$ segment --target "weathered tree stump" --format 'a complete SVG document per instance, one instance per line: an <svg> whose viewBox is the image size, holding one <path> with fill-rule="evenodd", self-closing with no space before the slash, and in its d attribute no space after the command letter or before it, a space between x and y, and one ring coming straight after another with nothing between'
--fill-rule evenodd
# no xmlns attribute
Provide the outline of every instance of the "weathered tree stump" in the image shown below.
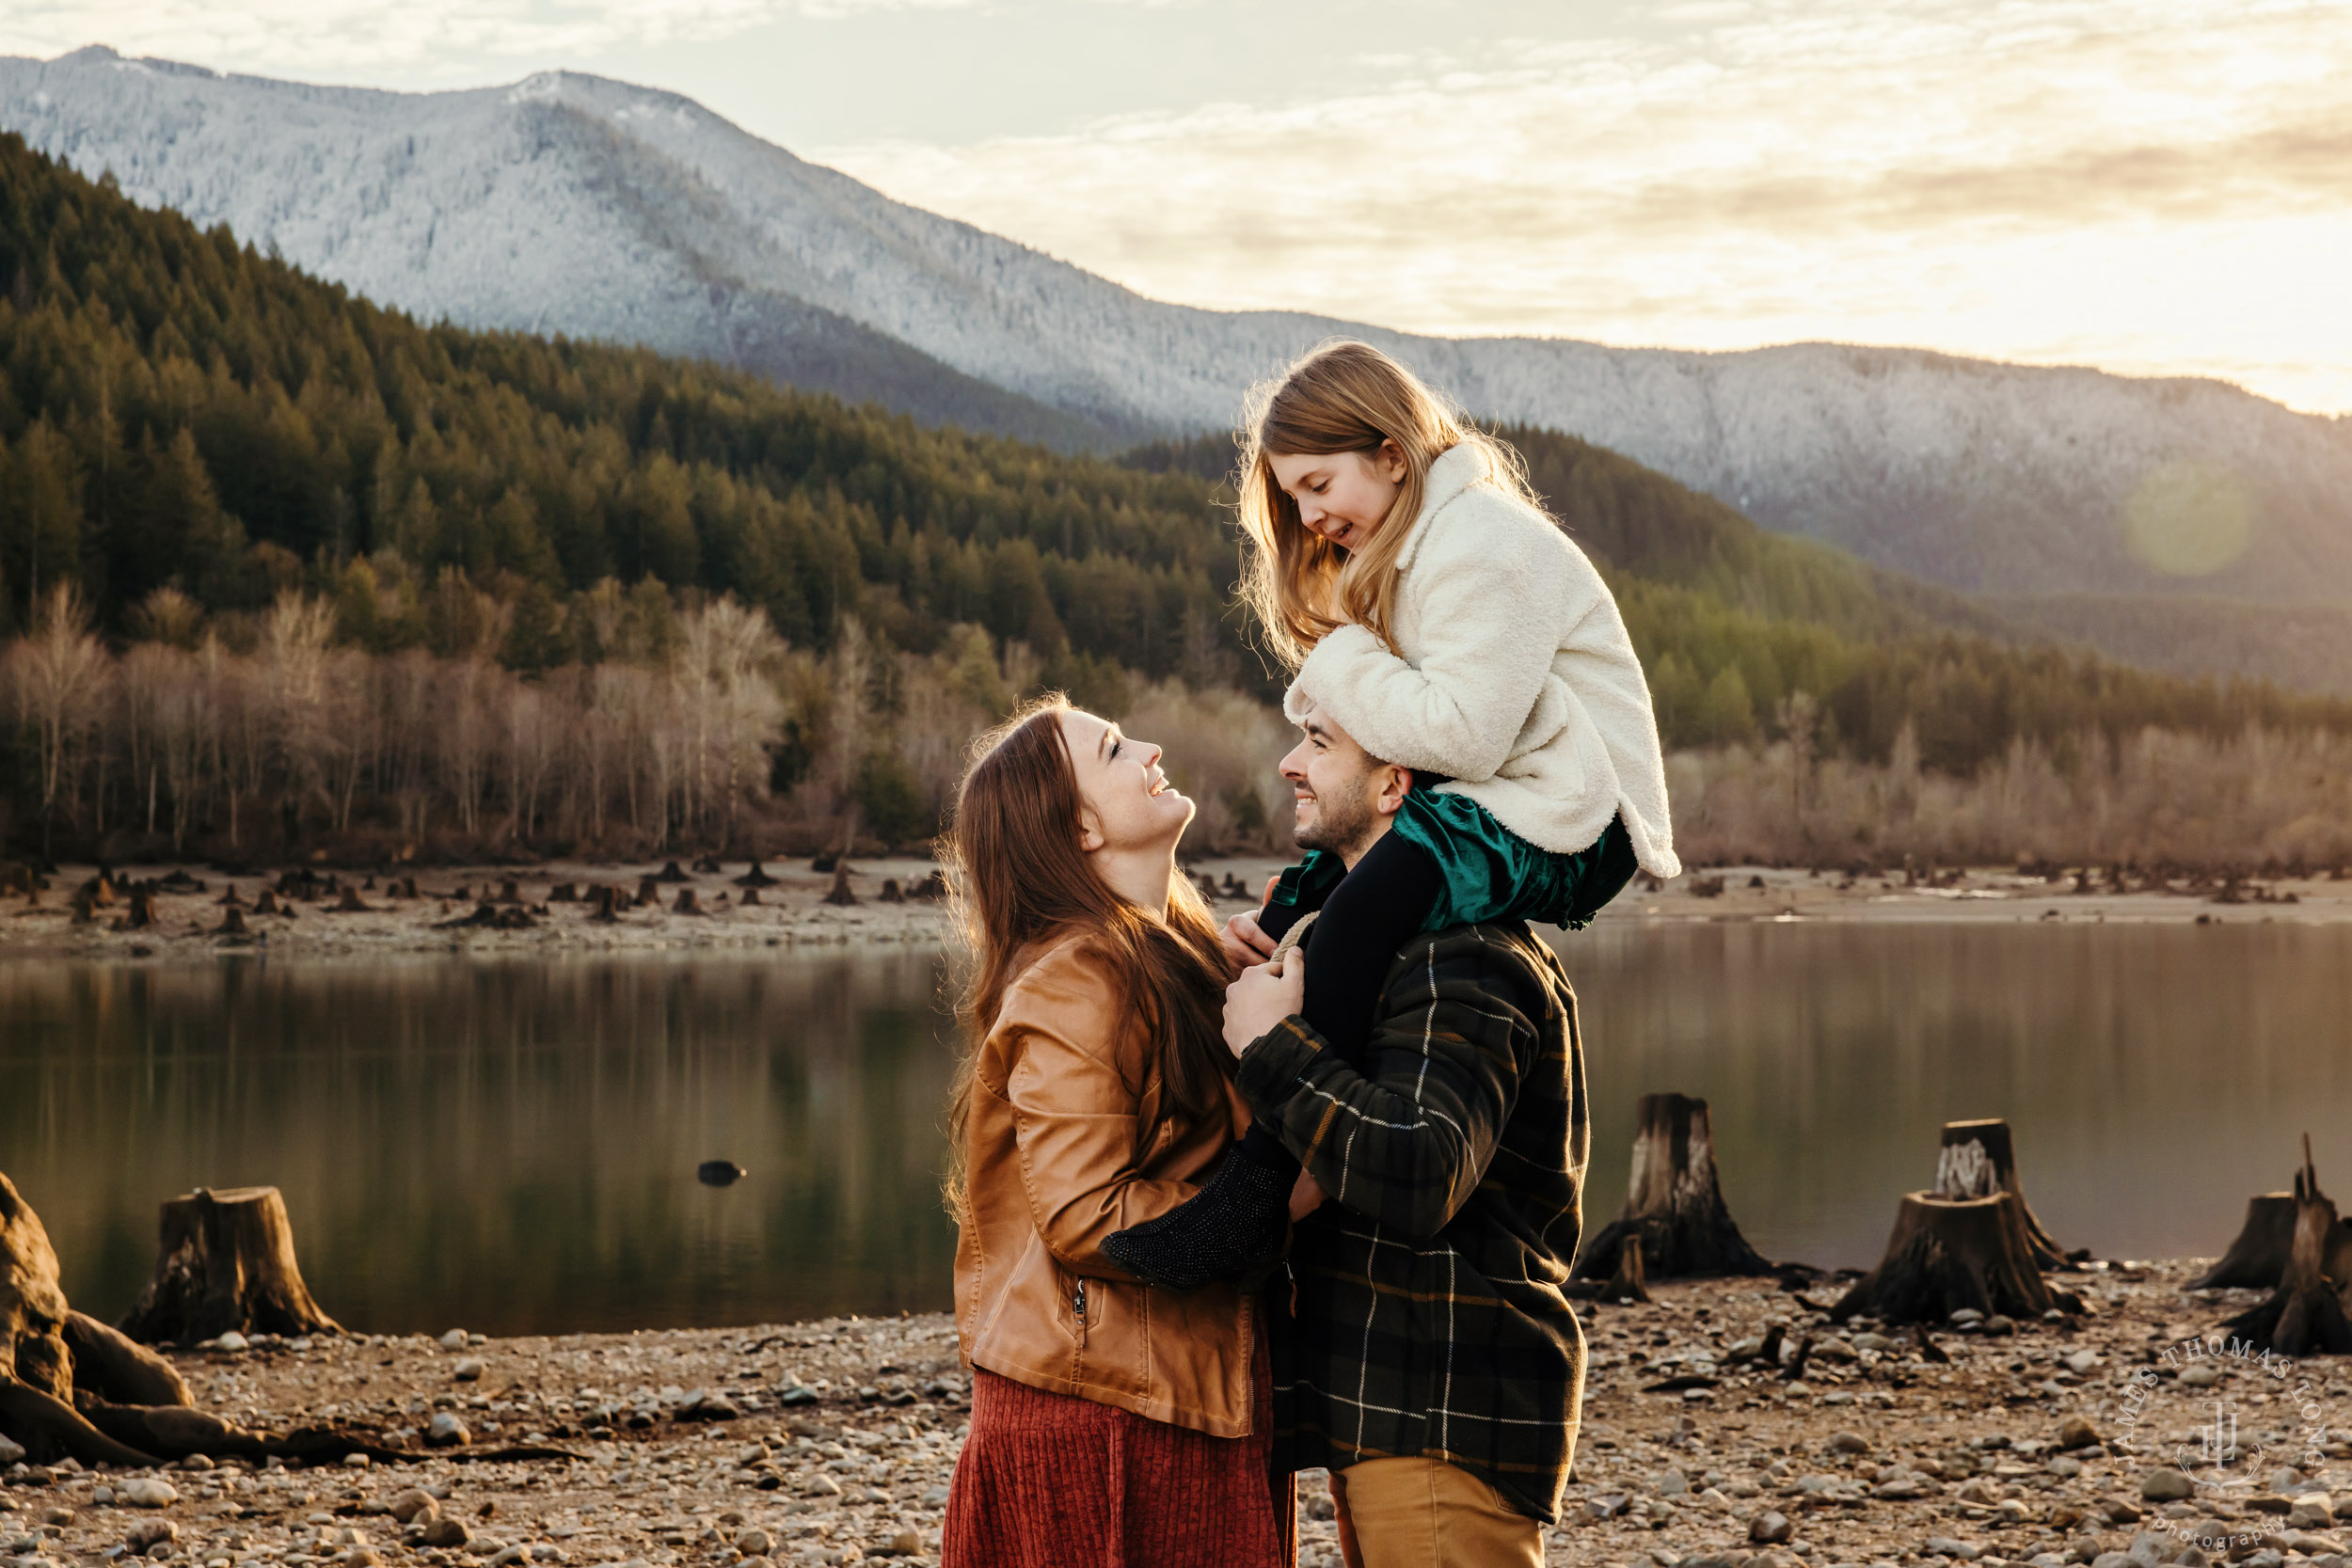
<svg viewBox="0 0 2352 1568"><path fill-rule="evenodd" d="M509 878L501 879L500 893L494 901L501 904L514 905L523 903L517 879Z"/></svg>
<svg viewBox="0 0 2352 1568"><path fill-rule="evenodd" d="M556 884L550 889L547 898L548 903L560 902L575 902L579 900L578 891L574 883L568 881Z"/></svg>
<svg viewBox="0 0 2352 1568"><path fill-rule="evenodd" d="M904 893L898 881L895 879L885 879L879 895L881 901L887 904L903 904L906 900Z"/></svg>
<svg viewBox="0 0 2352 1568"><path fill-rule="evenodd" d="M706 855L694 861L691 868L696 875L723 875L723 867L715 856Z"/></svg>
<svg viewBox="0 0 2352 1568"><path fill-rule="evenodd" d="M2249 1199L2246 1219L2239 1233L2214 1267L2184 1287L2188 1290L2236 1288L2275 1289L2282 1277L2292 1252L2298 1204L2296 1194L2291 1191L2257 1195Z"/></svg>
<svg viewBox="0 0 2352 1568"><path fill-rule="evenodd" d="M1620 1303L1647 1303L1653 1299L1646 1287L1643 1239L1637 1232L1627 1236L1616 1249L1616 1265L1600 1293L1605 1300Z"/></svg>
<svg viewBox="0 0 2352 1568"><path fill-rule="evenodd" d="M315 1303L302 1279L282 1196L274 1186L212 1191L199 1188L162 1205L159 1259L154 1275L121 1325L124 1332L139 1341L192 1343L230 1331L292 1335L342 1330Z"/></svg>
<svg viewBox="0 0 2352 1568"><path fill-rule="evenodd" d="M660 896L660 881L654 877L649 875L641 878L635 900L640 907L658 907Z"/></svg>
<svg viewBox="0 0 2352 1568"><path fill-rule="evenodd" d="M700 906L695 888L685 885L678 890L673 907L675 913L700 915L707 912Z"/></svg>
<svg viewBox="0 0 2352 1568"><path fill-rule="evenodd" d="M2229 1321L2225 1326L2247 1337L2258 1349L2271 1349L2290 1356L2352 1354L2352 1303L2346 1302L2352 1281L2327 1272L2342 1228L2335 1206L2318 1188L2307 1132L2303 1138L2304 1161L2295 1181L2296 1218L2289 1256L2276 1291L2268 1300Z"/></svg>
<svg viewBox="0 0 2352 1568"><path fill-rule="evenodd" d="M258 915L281 915L287 912L281 904L275 890L265 886L261 892L253 908L253 912Z"/></svg>
<svg viewBox="0 0 2352 1568"><path fill-rule="evenodd" d="M850 887L850 867L845 863L837 863L834 868L834 879L830 890L822 901L827 905L839 906L852 906L860 901Z"/></svg>
<svg viewBox="0 0 2352 1568"><path fill-rule="evenodd" d="M2069 1259L2033 1213L2024 1195L2017 1171L2010 1128L2003 1118L1948 1121L1943 1129L1935 1187L1936 1196L1948 1199L1982 1197L2000 1190L2014 1196L2037 1269L2066 1267Z"/></svg>
<svg viewBox="0 0 2352 1568"><path fill-rule="evenodd" d="M133 889L130 895L128 911L117 928L127 930L151 929L157 923L154 909L154 895L149 887L141 886Z"/></svg>
<svg viewBox="0 0 2352 1568"><path fill-rule="evenodd" d="M755 856L748 871L734 880L737 886L747 888L763 888L775 885L777 879L766 873L758 858Z"/></svg>
<svg viewBox="0 0 2352 1568"><path fill-rule="evenodd" d="M335 907L335 912L372 912L373 907L364 902L358 888L347 885L342 889L340 901Z"/></svg>
<svg viewBox="0 0 2352 1568"><path fill-rule="evenodd" d="M1643 1095L1638 1102L1628 1196L1621 1216L1596 1234L1572 1272L1579 1276L1597 1279L1616 1271L1621 1245L1629 1236L1641 1238L1643 1263L1661 1277L1769 1275L1773 1267L1748 1243L1730 1215L1721 1193L1712 1147L1711 1120L1706 1101L1675 1093Z"/></svg>
<svg viewBox="0 0 2352 1568"><path fill-rule="evenodd" d="M754 887L746 890L741 896L740 907L752 907L763 905L759 888Z"/></svg>
<svg viewBox="0 0 2352 1568"><path fill-rule="evenodd" d="M215 928L214 934L227 936L241 936L249 934L249 928L245 919L245 911L241 908L232 906L225 911L221 925Z"/></svg>
<svg viewBox="0 0 2352 1568"><path fill-rule="evenodd" d="M688 875L680 866L676 860L667 861L655 879L663 883L675 883L690 880Z"/></svg>
<svg viewBox="0 0 2352 1568"><path fill-rule="evenodd" d="M946 893L946 879L941 871L934 869L922 880L909 890L909 898L915 900L929 901L944 898Z"/></svg>
<svg viewBox="0 0 2352 1568"><path fill-rule="evenodd" d="M2083 1309L2079 1297L2049 1286L2039 1272L2017 1196L2005 1191L1982 1197L1947 1198L1927 1191L1904 1196L1883 1261L1829 1309L1837 1323L1865 1312L1890 1323L1941 1322L1962 1307L2019 1318L2037 1318L2053 1307L2074 1314Z"/></svg>
<svg viewBox="0 0 2352 1568"><path fill-rule="evenodd" d="M618 922L618 909L624 896L610 885L598 885L593 889L588 902L592 908L590 918L595 923L614 924Z"/></svg>

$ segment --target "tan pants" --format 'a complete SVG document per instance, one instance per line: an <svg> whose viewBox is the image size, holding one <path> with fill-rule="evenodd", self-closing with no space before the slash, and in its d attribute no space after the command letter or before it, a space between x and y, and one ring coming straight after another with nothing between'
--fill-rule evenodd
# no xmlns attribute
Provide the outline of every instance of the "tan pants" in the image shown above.
<svg viewBox="0 0 2352 1568"><path fill-rule="evenodd" d="M1331 1473L1341 1549L1348 1568L1541 1568L1545 1560L1538 1522L1510 1508L1491 1486L1464 1470L1432 1457L1370 1460Z"/></svg>

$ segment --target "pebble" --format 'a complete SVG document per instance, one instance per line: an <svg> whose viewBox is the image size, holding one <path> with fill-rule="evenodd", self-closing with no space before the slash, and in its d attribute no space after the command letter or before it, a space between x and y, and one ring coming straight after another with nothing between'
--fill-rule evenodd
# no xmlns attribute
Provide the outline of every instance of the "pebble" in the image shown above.
<svg viewBox="0 0 2352 1568"><path fill-rule="evenodd" d="M468 1357L458 1360L453 1370L453 1380L459 1382L476 1382L482 1378L485 1370L484 1361L479 1358Z"/></svg>
<svg viewBox="0 0 2352 1568"><path fill-rule="evenodd" d="M1927 1538L1921 1549L1926 1555L1948 1557L1963 1561L1973 1560L1981 1555L1981 1549L1974 1544L1954 1538L1936 1536Z"/></svg>
<svg viewBox="0 0 2352 1568"><path fill-rule="evenodd" d="M470 1534L467 1527L459 1520L446 1517L437 1517L425 1526L421 1540L424 1546L439 1548L453 1548L466 1545L470 1541Z"/></svg>
<svg viewBox="0 0 2352 1568"><path fill-rule="evenodd" d="M1748 1533L1750 1541L1759 1544L1774 1544L1788 1542L1794 1534L1794 1526L1787 1516L1776 1511L1768 1511L1757 1515L1751 1521Z"/></svg>
<svg viewBox="0 0 2352 1568"><path fill-rule="evenodd" d="M4 1434L0 1434L0 1465L12 1465L22 1462L26 1456L26 1449Z"/></svg>
<svg viewBox="0 0 2352 1568"><path fill-rule="evenodd" d="M440 1337L438 1342L443 1349L453 1351L466 1349L469 1341L467 1332L458 1328L452 1328Z"/></svg>
<svg viewBox="0 0 2352 1568"><path fill-rule="evenodd" d="M388 1506L388 1512L403 1526L408 1525L421 1516L428 1522L439 1516L438 1501L428 1493L420 1488L411 1488L394 1497Z"/></svg>
<svg viewBox="0 0 2352 1568"><path fill-rule="evenodd" d="M840 1496L843 1489L839 1481L830 1475L820 1473L811 1477L803 1486L802 1490L804 1496Z"/></svg>
<svg viewBox="0 0 2352 1568"><path fill-rule="evenodd" d="M771 1549L771 1541L767 1531L756 1528L748 1528L738 1533L733 1544L747 1556L766 1556Z"/></svg>
<svg viewBox="0 0 2352 1568"><path fill-rule="evenodd" d="M1679 1469L1670 1468L1658 1475L1654 1482L1654 1490L1663 1497L1677 1497L1689 1493L1690 1487L1686 1477Z"/></svg>
<svg viewBox="0 0 2352 1568"><path fill-rule="evenodd" d="M158 1519L139 1522L125 1533L124 1544L129 1552L144 1555L155 1543L177 1541L178 1526L170 1520Z"/></svg>
<svg viewBox="0 0 2352 1568"><path fill-rule="evenodd" d="M2188 1476L2177 1469L2161 1468L2150 1473L2141 1482L2140 1495L2144 1500L2162 1502L2185 1499L2194 1496L2194 1483Z"/></svg>
<svg viewBox="0 0 2352 1568"><path fill-rule="evenodd" d="M246 1336L231 1329L221 1334L212 1343L214 1348L225 1353L242 1353L251 1348Z"/></svg>
<svg viewBox="0 0 2352 1568"><path fill-rule="evenodd" d="M1837 1431L1831 1435L1825 1446L1829 1452L1867 1455L1871 1451L1870 1444L1861 1435L1850 1431Z"/></svg>
<svg viewBox="0 0 2352 1568"><path fill-rule="evenodd" d="M452 1413L444 1411L434 1414L426 1433L426 1441L431 1447L462 1446L470 1442L471 1434L466 1424Z"/></svg>
<svg viewBox="0 0 2352 1568"><path fill-rule="evenodd" d="M117 1501L129 1506L146 1508L159 1508L170 1506L179 1500L180 1494L170 1483L157 1479L139 1477L123 1481L115 1488Z"/></svg>
<svg viewBox="0 0 2352 1568"><path fill-rule="evenodd" d="M2088 1418L2077 1415L2067 1418L2060 1425L2058 1441L2060 1449L2072 1449L2097 1445L2104 1441L2102 1435Z"/></svg>
<svg viewBox="0 0 2352 1568"><path fill-rule="evenodd" d="M2323 1492L2305 1493L2296 1499L2287 1518L2288 1526L2299 1528L2322 1528L2331 1523L2332 1500L2329 1494Z"/></svg>

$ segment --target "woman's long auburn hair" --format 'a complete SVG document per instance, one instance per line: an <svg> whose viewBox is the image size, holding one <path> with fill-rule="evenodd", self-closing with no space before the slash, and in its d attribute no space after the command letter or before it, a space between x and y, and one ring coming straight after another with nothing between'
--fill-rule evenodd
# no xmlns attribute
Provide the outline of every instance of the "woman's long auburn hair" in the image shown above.
<svg viewBox="0 0 2352 1568"><path fill-rule="evenodd" d="M1060 720L1071 705L1057 692L1033 702L975 742L942 856L964 966L956 1012L965 1038L949 1104L950 1158L944 1187L950 1211L961 1218L966 1211L967 1127L978 1047L1001 1007L1004 993L1031 956L1060 935L1082 932L1116 973L1124 1008L1157 1044L1161 1122L1181 1115L1203 1118L1218 1109L1234 1067L1220 1036L1227 971L1214 920L1188 877L1174 877L1165 919L1120 895L1103 879L1081 847L1081 796ZM1142 1147L1150 1147L1157 1123L1144 1130Z"/></svg>
<svg viewBox="0 0 2352 1568"><path fill-rule="evenodd" d="M1470 446L1481 455L1485 479L1543 514L1518 452L1477 428L1405 366L1368 343L1343 339L1326 341L1250 393L1235 479L1245 556L1242 591L1285 670L1295 671L1317 642L1343 623L1361 624L1390 648L1400 552L1423 502L1429 467L1438 455L1456 446ZM1391 439L1401 449L1406 471L1397 498L1371 539L1352 554L1307 529L1271 468L1272 455L1372 453Z"/></svg>

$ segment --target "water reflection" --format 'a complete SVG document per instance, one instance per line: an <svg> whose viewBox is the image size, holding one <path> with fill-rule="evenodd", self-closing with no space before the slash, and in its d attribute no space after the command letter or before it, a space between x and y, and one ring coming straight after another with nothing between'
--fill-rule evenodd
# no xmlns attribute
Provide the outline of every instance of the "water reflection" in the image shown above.
<svg viewBox="0 0 2352 1568"><path fill-rule="evenodd" d="M945 1307L953 1235L935 1196L942 1105L952 1066L934 954L262 962L172 967L55 963L0 966L0 1162L47 1222L76 1305L110 1318L129 1305L151 1264L157 1202L190 1186L271 1182L285 1190L313 1293L349 1326L377 1330L627 1328ZM1716 926L1659 927L1606 923L1559 943L1581 992L1597 1123L1589 1218L1606 1220L1621 1202L1633 1098L1670 1087L1709 1098L1733 1212L1766 1254L1833 1266L1874 1261L1899 1192L1928 1184L1943 1119L2006 1115L2033 1202L2060 1242L2120 1257L2216 1252L2233 1231L2248 1194L2284 1184L2300 1131L2312 1132L2323 1184L2352 1194L2352 927ZM751 1174L725 1190L698 1185L694 1167L709 1157L739 1161Z"/></svg>

